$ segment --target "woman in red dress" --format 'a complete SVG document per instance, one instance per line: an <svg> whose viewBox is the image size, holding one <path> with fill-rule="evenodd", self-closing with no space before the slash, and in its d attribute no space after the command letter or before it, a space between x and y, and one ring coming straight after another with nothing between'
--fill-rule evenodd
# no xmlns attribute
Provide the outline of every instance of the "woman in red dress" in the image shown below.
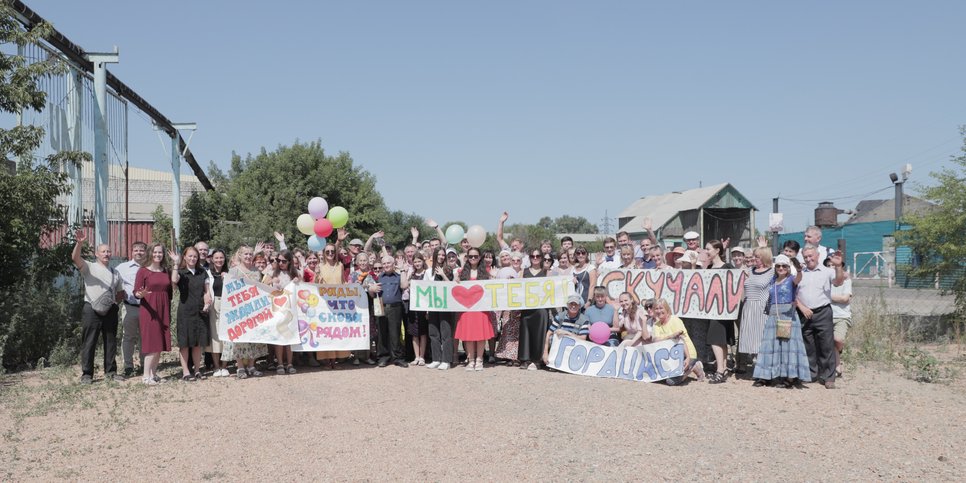
<svg viewBox="0 0 966 483"><path fill-rule="evenodd" d="M155 385L164 381L156 374L161 352L171 350L170 317L172 290L170 275L165 257L164 247L156 242L150 249L150 264L139 269L135 279L135 296L140 299L140 322L141 350L145 355L143 382L148 385Z"/></svg>
<svg viewBox="0 0 966 483"><path fill-rule="evenodd" d="M494 337L494 333L489 314L485 312L465 312L460 315L455 334L455 338L463 341L467 356L467 362L466 371L482 371L484 348L486 341ZM489 274L482 264L481 251L477 248L470 248L466 254L466 264L460 271L456 279L457 283L464 281L489 280Z"/></svg>

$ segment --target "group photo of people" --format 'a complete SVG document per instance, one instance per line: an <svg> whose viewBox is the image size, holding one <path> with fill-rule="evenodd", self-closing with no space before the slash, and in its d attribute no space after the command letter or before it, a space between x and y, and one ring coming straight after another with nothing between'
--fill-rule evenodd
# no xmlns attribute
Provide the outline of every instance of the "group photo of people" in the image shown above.
<svg viewBox="0 0 966 483"><path fill-rule="evenodd" d="M567 236L527 246L521 238L507 237L503 229L509 213L502 213L494 236L499 250L486 250L473 246L466 237L452 245L436 222L426 220L433 232L426 235L411 227L412 242L398 248L386 245L382 231L358 239L341 227L319 251L293 245L280 233L252 245L212 247L204 241L178 248L135 241L130 248L131 259L110 267L111 254L108 245L95 246L93 262L81 257L87 236L78 230L72 260L84 278L85 300L82 315L81 384L93 383L95 351L103 340L105 379L119 381L139 376L143 384L153 386L175 380L160 374L161 353L177 350L181 370L176 379L187 383L228 376L241 380L271 375L288 376L303 370L325 371L366 366L479 371L498 366L530 371L546 369L553 336L570 337L612 347L634 347L671 339L686 347L683 374L664 380L667 385L698 383L722 384L733 377L750 380L754 386L796 388L813 381L831 390L844 370L840 357L850 322L851 283L840 252L821 245L821 229L809 226L804 247L790 240L775 254L762 236L753 247L730 246L730 240L708 239L702 246L699 232L685 232L681 246L666 246L646 225L644 239L632 240L626 231L602 238L602 251L593 253ZM369 346L368 350L296 352L289 346L226 341L219 337L220 311L224 283L230 277L282 289L292 282L333 285L360 284L369 302ZM666 298L641 299L631 292L611 294L599 281L614 270L734 270L743 275L743 294L738 315L733 320L699 319L676 314ZM564 276L573 285L564 307L515 310L450 312L411 310L409 303L413 281L458 282ZM591 337L591 326L606 324L608 332ZM116 362L119 331L122 367Z"/></svg>

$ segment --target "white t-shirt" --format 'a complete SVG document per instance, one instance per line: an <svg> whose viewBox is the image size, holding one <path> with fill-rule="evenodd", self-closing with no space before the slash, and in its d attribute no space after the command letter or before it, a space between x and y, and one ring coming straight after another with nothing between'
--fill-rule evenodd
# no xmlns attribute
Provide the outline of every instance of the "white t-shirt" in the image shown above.
<svg viewBox="0 0 966 483"><path fill-rule="evenodd" d="M832 309L833 318L837 318L850 319L852 316L850 307L850 303L841 304L833 301L831 305ZM844 295L852 295L852 282L851 278L847 278L840 286L831 286L831 293L832 297Z"/></svg>

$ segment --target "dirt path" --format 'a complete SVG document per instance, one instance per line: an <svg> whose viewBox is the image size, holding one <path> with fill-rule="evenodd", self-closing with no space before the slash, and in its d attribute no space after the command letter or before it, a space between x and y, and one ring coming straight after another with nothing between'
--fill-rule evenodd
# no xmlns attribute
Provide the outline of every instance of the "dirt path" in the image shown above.
<svg viewBox="0 0 966 483"><path fill-rule="evenodd" d="M830 391L813 384L802 390L753 388L748 380L732 381L720 386L695 383L678 387L495 367L480 373L389 367L326 372L305 370L293 376L270 376L242 381L233 378L145 387L132 380L118 385L100 382L90 387L77 386L73 373L51 369L6 377L0 396L0 474L3 480L161 480L288 481L310 477L328 480L507 480L666 479L870 480L875 479L958 480L966 473L966 403L961 386L919 384L890 373L864 368L839 381L839 389Z"/></svg>

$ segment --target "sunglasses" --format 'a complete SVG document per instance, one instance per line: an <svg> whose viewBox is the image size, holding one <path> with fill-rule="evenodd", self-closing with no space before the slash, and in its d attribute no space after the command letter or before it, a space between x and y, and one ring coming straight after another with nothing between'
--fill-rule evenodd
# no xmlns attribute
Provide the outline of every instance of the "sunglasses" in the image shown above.
<svg viewBox="0 0 966 483"><path fill-rule="evenodd" d="M334 254L335 252L331 250L327 250L323 252L323 253L327 255Z"/></svg>
<svg viewBox="0 0 966 483"><path fill-rule="evenodd" d="M470 259L478 259L480 258L479 255L468 255L467 258Z"/></svg>
<svg viewBox="0 0 966 483"><path fill-rule="evenodd" d="M610 246L604 246L604 249L607 250L613 250L617 248L613 245L608 245Z"/></svg>
<svg viewBox="0 0 966 483"><path fill-rule="evenodd" d="M381 269L384 267L381 265L374 265L373 268L377 269Z"/></svg>
<svg viewBox="0 0 966 483"><path fill-rule="evenodd" d="M271 263L275 263L279 260L276 258L271 258L270 261Z"/></svg>
<svg viewBox="0 0 966 483"><path fill-rule="evenodd" d="M534 255L530 255L530 258L533 259L540 259L541 257L541 255L536 254Z"/></svg>
<svg viewBox="0 0 966 483"><path fill-rule="evenodd" d="M278 263L289 263L290 261L286 259L282 258L277 259Z"/></svg>
<svg viewBox="0 0 966 483"><path fill-rule="evenodd" d="M549 261L551 261L552 263L553 259L552 258L546 257L542 259L546 262Z"/></svg>

